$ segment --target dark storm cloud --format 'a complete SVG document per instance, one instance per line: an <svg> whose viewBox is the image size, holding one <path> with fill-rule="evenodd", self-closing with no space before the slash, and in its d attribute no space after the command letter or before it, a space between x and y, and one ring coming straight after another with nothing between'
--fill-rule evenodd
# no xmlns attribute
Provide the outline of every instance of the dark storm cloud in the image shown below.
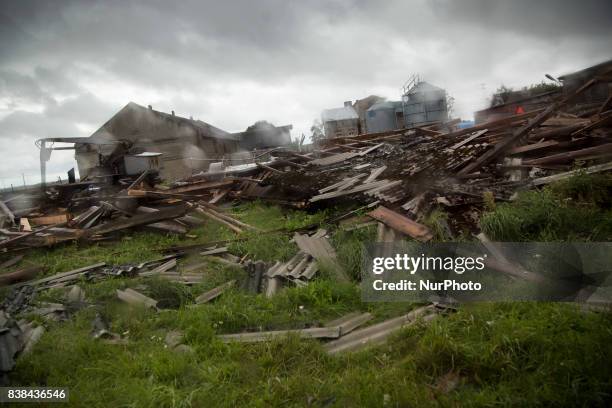
<svg viewBox="0 0 612 408"><path fill-rule="evenodd" d="M612 31L612 3L608 1L540 1L434 0L396 1L320 0L297 2L267 0L213 1L61 1L19 0L0 3L0 139L16 136L31 149L33 139L46 136L84 136L130 100L198 118L236 132L260 118L295 125L295 135L305 132L322 109L375 92L397 99L400 86L412 73L419 72L429 80L446 88L456 99L457 115L469 116L500 83L518 87L542 80L544 73L559 74L610 58ZM0 159L0 173L13 169ZM35 152L21 161L36 160Z"/></svg>
<svg viewBox="0 0 612 408"><path fill-rule="evenodd" d="M464 0L460 1L444 0L434 0L434 9L443 20L454 21L493 30L502 30L529 35L554 41L569 37L584 37L601 36L609 38L612 33L612 2L603 0L542 0L538 1L522 0L502 1L498 2L483 0Z"/></svg>

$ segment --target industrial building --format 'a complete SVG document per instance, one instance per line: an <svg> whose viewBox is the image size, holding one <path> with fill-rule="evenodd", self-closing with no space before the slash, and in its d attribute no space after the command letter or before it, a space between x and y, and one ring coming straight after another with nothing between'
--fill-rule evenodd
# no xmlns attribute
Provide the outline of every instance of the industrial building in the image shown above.
<svg viewBox="0 0 612 408"><path fill-rule="evenodd" d="M448 104L446 91L427 82L421 80L416 76L404 86L404 93L402 97L402 102L404 127L408 128L434 122L444 122L448 120Z"/></svg>
<svg viewBox="0 0 612 408"><path fill-rule="evenodd" d="M112 174L128 174L127 170L132 169L141 170L134 163L134 155L146 153L161 153L158 159L160 176L168 181L190 176L194 170L207 169L209 161L205 159L218 158L239 150L239 139L234 135L200 120L188 119L175 115L174 110L170 114L162 112L130 102L91 135L86 143L75 143L75 155L81 179ZM150 161L151 154L140 157L141 161ZM127 165L126 159L130 160L131 165Z"/></svg>
<svg viewBox="0 0 612 408"><path fill-rule="evenodd" d="M178 116L174 111L167 113L155 110L150 105L146 107L130 102L113 116L89 137L73 138L49 138L36 141L40 149L41 179L44 184L46 162L49 160L52 150L74 149L78 168L81 180L110 180L114 177L138 174L147 169L157 170L162 179L172 181L188 177L195 172L206 170L213 161L231 161L234 155L244 161L244 153L252 149L286 144L290 142L290 133L291 125L276 127L266 122L261 122L250 127L244 132L230 133L200 120ZM53 143L72 143L73 147L54 147Z"/></svg>
<svg viewBox="0 0 612 408"><path fill-rule="evenodd" d="M345 101L343 107L339 108L327 109L322 112L322 121L326 138L331 139L341 137L347 137L359 135L359 116L353 107L351 101Z"/></svg>
<svg viewBox="0 0 612 408"><path fill-rule="evenodd" d="M356 100L354 104L352 105L359 117L359 134L367 133L367 126L366 121L367 111L374 105L381 102L385 102L385 98L375 95L371 95L361 99Z"/></svg>
<svg viewBox="0 0 612 408"><path fill-rule="evenodd" d="M400 129L404 127L403 110L402 101L383 101L375 104L368 109L366 113L366 125L367 133L372 133L383 132L391 130Z"/></svg>
<svg viewBox="0 0 612 408"><path fill-rule="evenodd" d="M381 97L374 95L358 100L353 104L349 101L345 102L342 108L327 109L322 112L322 120L326 138L331 139L339 137L344 137L367 133L376 133L420 126L431 123L448 121L449 106L446 91L421 80L418 76L414 76L403 86L402 101L387 101Z"/></svg>

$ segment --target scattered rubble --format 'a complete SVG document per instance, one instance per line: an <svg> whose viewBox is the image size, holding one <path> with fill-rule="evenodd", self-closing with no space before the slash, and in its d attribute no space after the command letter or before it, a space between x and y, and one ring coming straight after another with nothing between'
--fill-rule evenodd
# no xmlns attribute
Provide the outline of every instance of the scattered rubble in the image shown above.
<svg viewBox="0 0 612 408"><path fill-rule="evenodd" d="M453 217L439 223L450 239L468 229L486 245L491 243L479 232L478 218L486 201L512 201L517 191L536 188L581 173L612 171L612 112L609 99L593 106L575 102L580 95L599 82L610 83L610 72L594 76L572 91L549 97L537 109L459 129L455 120L381 132L329 138L309 151L295 151L288 147L272 148L239 165L228 165L223 161L211 163L206 170L167 185L153 168L135 174L93 178L77 183L51 185L0 195L0 250L9 258L0 265L0 285L10 287L0 307L0 371L4 374L13 368L16 355L29 351L45 329L24 321L16 322L10 317L30 312L52 322L68 318L73 308L88 305L81 284L119 277L159 278L189 286L204 282L199 272L210 259L245 270L245 281L231 280L196 297L196 306L213 301L230 288L240 288L251 293L273 297L285 285L307 286L320 270L331 272L338 282L351 282L328 238L329 232L314 225L296 230L264 231L231 215L224 206L229 202L255 200L307 210L343 203L353 205L345 214L326 220L325 225L340 224L340 229L349 231L376 225L378 242L391 242L407 237L424 243L435 238L425 221L434 209L441 207ZM36 279L46 269L40 265L26 264L23 253L31 248L44 248L68 242L89 243L115 239L132 230L143 228L161 233L187 236L191 228L207 222L219 223L238 235L235 239L163 249L164 257L139 264L111 265L102 262ZM429 322L452 308L437 304L419 307L406 315L364 327L374 316L357 311L320 327L218 335L222 342L260 342L289 335L330 340L323 346L329 354L358 350L384 341L393 333L417 322ZM230 253L230 244L257 235L280 232L292 235L298 252L286 261L266 262ZM158 301L132 288L116 291L118 300L158 311ZM92 337L116 344L125 344L128 339L109 331L109 325L98 315L93 323ZM178 352L194 352L190 346L183 344L183 332L169 332L164 340L168 348ZM39 291L61 288L65 291L65 304L35 301ZM542 279L497 258L499 271L532 280ZM180 266L179 259L187 253L205 261L186 267ZM451 389L456 381L453 373L440 388Z"/></svg>

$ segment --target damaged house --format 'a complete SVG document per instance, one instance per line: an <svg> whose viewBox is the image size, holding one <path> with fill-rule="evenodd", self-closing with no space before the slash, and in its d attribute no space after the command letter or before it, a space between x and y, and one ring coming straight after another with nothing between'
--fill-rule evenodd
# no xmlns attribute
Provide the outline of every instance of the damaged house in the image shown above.
<svg viewBox="0 0 612 408"><path fill-rule="evenodd" d="M200 120L188 119L175 115L174 111L170 114L158 111L130 102L90 136L86 143L75 143L75 155L81 179L86 179L113 174L126 174L142 172L146 168L157 167L163 179L174 180L189 176L193 170L207 169L210 159L217 159L239 150L239 140L231 134Z"/></svg>
<svg viewBox="0 0 612 408"><path fill-rule="evenodd" d="M244 152L257 148L285 145L289 143L291 125L276 127L266 122L259 122L240 133L230 133L200 120L178 116L173 112L167 113L154 110L150 105L146 107L130 102L112 117L88 138L51 138L38 140L37 144L41 150L41 178L44 184L46 163L49 159L52 150L74 149L81 181L111 181L113 177L139 174L146 170L157 170L162 179L172 181L191 176L193 173L206 170L212 162L231 160L235 156L244 156ZM53 143L73 143L74 147L53 147Z"/></svg>
<svg viewBox="0 0 612 408"><path fill-rule="evenodd" d="M360 120L358 114L352 105L351 101L345 101L343 107L339 108L327 109L322 112L322 122L326 138L330 139L342 137L349 137L359 135L359 127Z"/></svg>

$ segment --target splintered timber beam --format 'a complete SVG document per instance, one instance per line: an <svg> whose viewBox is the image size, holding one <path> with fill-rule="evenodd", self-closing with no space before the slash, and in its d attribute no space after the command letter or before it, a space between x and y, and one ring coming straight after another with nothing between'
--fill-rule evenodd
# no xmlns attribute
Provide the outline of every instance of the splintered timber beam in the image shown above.
<svg viewBox="0 0 612 408"><path fill-rule="evenodd" d="M538 178L531 181L530 184L532 186L537 186L544 185L569 178L579 173L585 172L583 173L589 174L611 170L612 170L612 162L607 163L593 166L583 169L579 169L544 177Z"/></svg>
<svg viewBox="0 0 612 408"><path fill-rule="evenodd" d="M31 232L26 233L22 235L2 241L0 241L0 248L14 243L25 239L41 232L43 232L56 227L61 227L65 225L67 223L59 223L61 224L50 225Z"/></svg>
<svg viewBox="0 0 612 408"><path fill-rule="evenodd" d="M516 131L510 136L498 143L490 150L485 153L476 160L458 172L458 175L463 175L468 174L477 169L489 163L494 160L505 151L511 148L513 144L528 133L532 129L540 124L560 108L561 104L562 103L558 102L551 105L538 115Z"/></svg>
<svg viewBox="0 0 612 408"><path fill-rule="evenodd" d="M330 199L338 197L352 194L365 191L370 190L381 187L385 187L394 182L387 180L383 180L359 185L349 190L338 191L334 191L314 196L308 201L315 202L323 200Z"/></svg>
<svg viewBox="0 0 612 408"><path fill-rule="evenodd" d="M229 228L233 231L239 234L243 232L243 230L237 226L213 214L206 209L201 207L196 207L195 210L201 214L228 227Z"/></svg>
<svg viewBox="0 0 612 408"><path fill-rule="evenodd" d="M206 210L209 213L217 217L235 225L240 228L244 228L259 231L259 229L250 225L240 221L235 218L229 216L225 214L221 213L210 207L207 207Z"/></svg>
<svg viewBox="0 0 612 408"><path fill-rule="evenodd" d="M182 206L161 210L149 213L138 214L126 219L119 219L102 224L84 231L83 234L86 237L90 237L94 235L100 235L118 231L129 228L150 224L169 219L177 218L186 214L186 207Z"/></svg>
<svg viewBox="0 0 612 408"><path fill-rule="evenodd" d="M59 273L55 275L39 279L40 280L22 282L14 286L18 287L26 285L33 286L37 286L46 283L58 281L67 280L78 275L106 266L106 263L102 262L98 263L73 270L65 272Z"/></svg>
<svg viewBox="0 0 612 408"><path fill-rule="evenodd" d="M484 129L474 133L474 134L465 139L450 147L448 148L451 150L455 150L465 145L479 137L488 132L488 129Z"/></svg>
<svg viewBox="0 0 612 408"><path fill-rule="evenodd" d="M367 215L381 222L394 229L412 237L417 240L424 242L431 240L433 236L429 228L391 210L383 206L381 206Z"/></svg>
<svg viewBox="0 0 612 408"><path fill-rule="evenodd" d="M476 160L458 172L458 175L464 175L469 174L475 170L493 161L503 153L513 147L513 145L530 132L535 127L541 124L564 105L578 95L583 92L598 81L594 78L587 82L573 93L562 99L552 104L547 108L532 119L525 125L521 127L510 136L497 143L493 148L485 153Z"/></svg>
<svg viewBox="0 0 612 408"><path fill-rule="evenodd" d="M15 283L34 278L38 273L45 269L41 266L36 265L27 267L8 273L4 273L0 275L0 286L10 285Z"/></svg>
<svg viewBox="0 0 612 408"><path fill-rule="evenodd" d="M527 160L523 161L523 164L528 165L538 165L554 163L561 162L577 158L588 156L595 154L612 153L612 143L605 144L572 151L560 153L548 156L535 159Z"/></svg>

